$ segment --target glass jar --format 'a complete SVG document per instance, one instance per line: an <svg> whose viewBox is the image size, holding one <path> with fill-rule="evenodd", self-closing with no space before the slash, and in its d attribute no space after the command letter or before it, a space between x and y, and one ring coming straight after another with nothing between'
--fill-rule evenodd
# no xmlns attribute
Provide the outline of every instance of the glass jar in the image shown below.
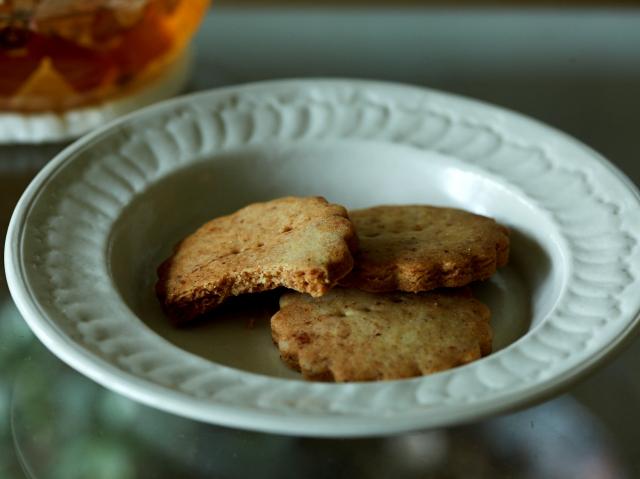
<svg viewBox="0 0 640 479"><path fill-rule="evenodd" d="M162 74L180 55L197 28L209 4L209 0L0 0L0 111L24 112L63 111L97 103L133 93Z"/></svg>

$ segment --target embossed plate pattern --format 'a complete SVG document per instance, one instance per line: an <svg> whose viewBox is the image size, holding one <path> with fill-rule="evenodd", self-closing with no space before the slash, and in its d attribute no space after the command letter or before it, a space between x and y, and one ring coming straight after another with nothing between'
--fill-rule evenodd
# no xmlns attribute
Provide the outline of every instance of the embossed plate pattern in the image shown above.
<svg viewBox="0 0 640 479"><path fill-rule="evenodd" d="M310 80L273 82L222 89L181 98L140 111L85 137L65 150L40 173L22 197L12 219L4 253L10 289L20 311L38 337L63 360L96 381L127 396L162 409L215 424L282 433L321 436L353 436L390 433L472 420L547 397L594 368L637 330L640 305L639 196L632 184L595 152L563 134L517 114L474 101L420 88L363 81ZM330 199L355 207L380 201L410 202L430 200L457 205L495 216L529 242L514 243L514 259L531 285L531 318L525 334L494 354L469 365L423 378L367 384L322 384L252 373L212 362L175 346L151 331L141 319L138 282L153 275L152 266L188 228L174 222L198 223L189 216L199 204L177 178L201 178L200 168L211 168L219 202L249 201L259 194L325 190ZM221 165L230 163L240 165L228 175ZM172 208L158 209L169 197ZM549 264L544 271L535 269L544 260Z"/></svg>

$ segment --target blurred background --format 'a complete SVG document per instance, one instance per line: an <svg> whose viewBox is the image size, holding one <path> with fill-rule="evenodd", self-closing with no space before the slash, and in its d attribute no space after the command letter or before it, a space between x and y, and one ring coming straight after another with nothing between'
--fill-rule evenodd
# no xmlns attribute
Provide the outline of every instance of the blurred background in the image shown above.
<svg viewBox="0 0 640 479"><path fill-rule="evenodd" d="M41 346L19 316L9 296L4 278L0 273L0 478L110 478L291 477L505 478L548 479L573 477L630 479L640 477L640 412L636 405L640 403L640 343L635 339L621 355L561 396L531 408L468 425L385 438L353 440L318 440L236 431L190 421L141 406L108 391L68 368ZM350 77L398 81L466 95L521 112L567 132L599 151L640 185L640 163L637 159L638 113L640 106L640 10L634 1L600 2L518 2L334 1L330 2L213 0L192 42L193 50L190 71L171 94L274 78L303 77ZM0 148L0 235L4 237L12 208L33 175L69 142L40 139L38 143L7 141ZM18 71L7 66L28 51L18 36L0 36L10 44L0 44L0 95L4 84L12 96L17 90L5 80ZM10 128L26 129L29 123L16 122L16 105L5 104L0 113L0 136ZM109 83L114 76L102 76L100 85L129 85L131 75L122 75L120 83ZM56 105L59 114L66 108L92 104L76 96L69 104ZM162 10L171 16L175 1L167 0ZM32 116L49 110L27 109ZM28 10L33 2L24 1L21 8ZM119 58L132 59L120 48ZM130 70L134 76L147 67ZM77 62L85 58L75 49Z"/></svg>

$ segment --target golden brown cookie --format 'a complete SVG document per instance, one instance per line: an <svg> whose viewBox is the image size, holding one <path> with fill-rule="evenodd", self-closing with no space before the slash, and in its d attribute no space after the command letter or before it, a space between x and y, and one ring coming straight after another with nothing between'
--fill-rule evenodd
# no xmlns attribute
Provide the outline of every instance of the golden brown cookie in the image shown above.
<svg viewBox="0 0 640 479"><path fill-rule="evenodd" d="M336 288L323 297L315 298L295 293L287 293L280 298L280 311L271 318L272 336L280 351L281 358L291 367L302 372L304 378L340 382L406 378L440 371L467 363L491 352L492 331L490 325L490 312L486 306L472 297L468 289L437 290L419 294L397 293L374 294L352 289Z"/></svg>
<svg viewBox="0 0 640 479"><path fill-rule="evenodd" d="M341 285L373 292L405 291L410 292L420 292L442 287L460 287L474 281L487 279L501 266L507 263L509 251L509 232L507 228L497 223L493 219L457 209L421 205L381 206L349 212L359 238L359 250L355 257L355 266L351 273L340 281Z"/></svg>
<svg viewBox="0 0 640 479"><path fill-rule="evenodd" d="M328 203L324 198L316 197L301 198L287 197L261 203L252 204L232 214L211 220L177 245L172 256L159 267L156 292L168 315L176 321L189 320L214 308L230 296L269 290L282 286L317 296L324 294L341 278L349 272L353 265L351 250L355 249L357 241L352 225L343 206Z"/></svg>

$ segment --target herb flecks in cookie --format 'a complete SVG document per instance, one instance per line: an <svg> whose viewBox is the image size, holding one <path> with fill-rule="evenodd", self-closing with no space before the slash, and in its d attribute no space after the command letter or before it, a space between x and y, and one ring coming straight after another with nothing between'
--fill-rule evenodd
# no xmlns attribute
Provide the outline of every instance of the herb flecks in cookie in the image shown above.
<svg viewBox="0 0 640 479"><path fill-rule="evenodd" d="M509 249L509 230L490 218L457 209L420 205L380 206L349 212L359 238L359 250L355 257L355 268L339 284L372 292L384 292L395 291L420 292L442 287L461 287L474 281L487 279L508 261Z"/></svg>
<svg viewBox="0 0 640 479"><path fill-rule="evenodd" d="M159 267L156 292L167 314L178 322L188 320L212 310L230 296L271 290L282 286L315 296L323 295L353 268L352 252L357 242L353 227L344 208L319 197L286 197L262 203L252 204L230 215L212 219L177 245L172 256Z"/></svg>
<svg viewBox="0 0 640 479"><path fill-rule="evenodd" d="M491 352L492 335L488 308L472 297L468 289L440 290L417 294L403 293L374 294L352 289L337 288L320 298L294 293L284 294L280 300L280 311L271 318L272 336L285 363L302 373L306 379L343 382L397 379L418 376L444 370L471 362Z"/></svg>

